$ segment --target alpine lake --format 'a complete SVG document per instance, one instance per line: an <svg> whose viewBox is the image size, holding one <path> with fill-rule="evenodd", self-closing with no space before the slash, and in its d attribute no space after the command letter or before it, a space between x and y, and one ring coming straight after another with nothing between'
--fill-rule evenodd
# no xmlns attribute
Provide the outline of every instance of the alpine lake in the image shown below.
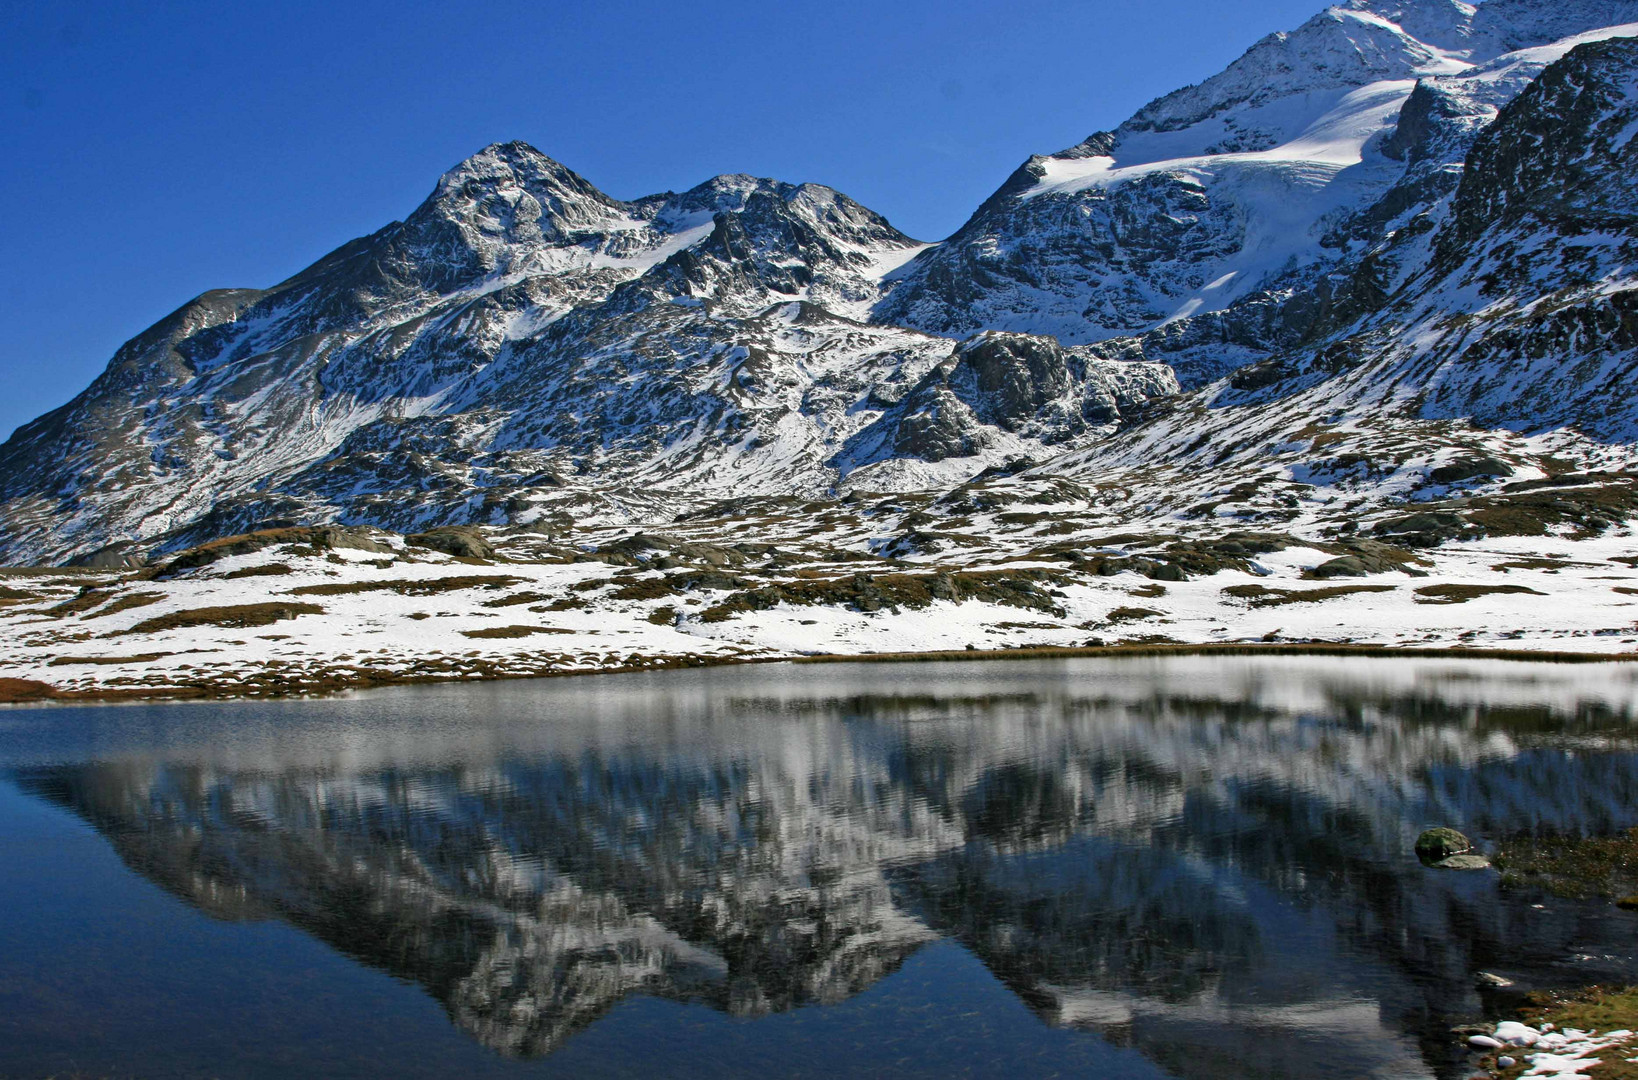
<svg viewBox="0 0 1638 1080"><path fill-rule="evenodd" d="M0 1077L788 1077L1407 1078L1471 1076L1455 1025L1508 1016L1522 990L1638 982L1638 915L1601 896L1573 899L1497 871L1425 867L1412 850L1423 829L1453 826L1488 853L1518 837L1617 835L1638 823L1638 665L1387 658L1178 657L762 666L389 689L327 699L0 708Z"/></svg>

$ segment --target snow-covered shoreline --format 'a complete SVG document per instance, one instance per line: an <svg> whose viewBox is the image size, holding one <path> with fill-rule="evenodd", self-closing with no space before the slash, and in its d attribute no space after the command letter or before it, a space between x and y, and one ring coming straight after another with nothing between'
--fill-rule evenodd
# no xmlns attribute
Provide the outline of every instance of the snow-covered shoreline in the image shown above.
<svg viewBox="0 0 1638 1080"><path fill-rule="evenodd" d="M1153 650L1171 651L1268 649L1600 659L1638 659L1638 544L1624 525L1597 536L1489 537L1397 552L1405 561L1377 564L1375 573L1328 576L1343 549L1326 539L1271 533L1171 529L1070 542L1069 559L997 537L972 550L868 558L847 541L848 524L837 521L822 543L768 525L679 524L660 534L597 529L568 547L531 534L489 534L496 547L488 558L450 555L374 530L294 530L200 565L117 571L17 569L0 578L0 676L74 698L149 696L270 696L409 682L542 676L780 660Z"/></svg>
<svg viewBox="0 0 1638 1080"><path fill-rule="evenodd" d="M1617 1054L1623 1061L1636 1061L1633 1030L1621 1029L1602 1032L1569 1028L1559 1029L1550 1021L1537 1026L1515 1021L1502 1021L1492 1035L1473 1035L1467 1040L1471 1049L1482 1055L1481 1065L1489 1075L1491 1069L1510 1070L1521 1063L1526 1066L1524 1071L1508 1075L1548 1078L1555 1080L1587 1080L1590 1070L1604 1063L1606 1057Z"/></svg>

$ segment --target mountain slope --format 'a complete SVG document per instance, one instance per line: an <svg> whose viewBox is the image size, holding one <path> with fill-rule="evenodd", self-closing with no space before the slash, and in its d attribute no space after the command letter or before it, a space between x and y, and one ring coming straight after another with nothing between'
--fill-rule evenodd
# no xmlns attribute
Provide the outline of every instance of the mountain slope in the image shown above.
<svg viewBox="0 0 1638 1080"><path fill-rule="evenodd" d="M985 476L1097 483L1130 520L1192 514L1253 489L1259 513L1290 521L1290 500L1348 498L1375 507L1450 494L1433 475L1458 459L1496 461L1523 479L1578 466L1625 467L1638 427L1631 396L1632 90L1638 0L1349 1L1255 45L1220 74L1151 103L1123 124L1055 155L1031 158L946 242L923 245L834 189L733 175L627 202L610 198L565 166L520 143L491 146L449 171L415 212L270 288L207 292L125 345L88 390L0 445L0 563L137 560L258 527L337 522L409 531L472 523L569 535L594 525L666 523L730 499L833 499L896 491L960 506ZM883 551L931 544L902 535L871 540Z"/></svg>
<svg viewBox="0 0 1638 1080"><path fill-rule="evenodd" d="M1424 209L1452 186L1473 136L1549 62L1571 47L1565 38L1638 32L1638 5L1493 2L1479 7L1443 0L1398 4L1358 0L1325 11L1294 32L1267 37L1219 75L1151 103L1114 131L1100 133L1063 152L1029 159L950 240L911 262L875 313L878 320L959 336L984 327L1048 334L1079 344L1141 334L1145 354L1172 363L1187 387L1301 343L1327 314L1334 275L1349 275L1408 209Z"/></svg>
<svg viewBox="0 0 1638 1080"><path fill-rule="evenodd" d="M409 219L347 246L272 290L209 293L122 349L106 374L70 405L21 429L0 452L0 493L9 527L0 559L61 555L182 529L178 543L270 522L340 518L406 530L450 521L527 522L546 516L647 515L678 502L665 494L821 493L839 480L841 449L952 351L949 343L922 334L856 322L879 295L879 278L923 247L832 189L724 175L687 192L618 203L531 147L493 146L453 169ZM1141 381L1154 393L1173 388L1158 368ZM850 470L877 459L850 449Z"/></svg>

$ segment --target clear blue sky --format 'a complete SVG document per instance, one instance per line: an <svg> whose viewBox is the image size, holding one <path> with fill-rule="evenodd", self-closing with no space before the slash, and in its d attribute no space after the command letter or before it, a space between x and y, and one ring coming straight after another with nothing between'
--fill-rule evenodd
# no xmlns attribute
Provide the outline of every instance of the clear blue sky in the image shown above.
<svg viewBox="0 0 1638 1080"><path fill-rule="evenodd" d="M271 285L349 239L409 214L448 167L489 142L524 139L618 198L686 188L723 171L835 186L921 239L945 237L1029 154L1051 152L1119 122L1149 99L1214 73L1266 32L1294 27L1324 6L1323 0L1172 0L1166 3L1045 0L738 0L493 3L83 3L0 0L0 436L81 391L121 343L208 287Z"/></svg>

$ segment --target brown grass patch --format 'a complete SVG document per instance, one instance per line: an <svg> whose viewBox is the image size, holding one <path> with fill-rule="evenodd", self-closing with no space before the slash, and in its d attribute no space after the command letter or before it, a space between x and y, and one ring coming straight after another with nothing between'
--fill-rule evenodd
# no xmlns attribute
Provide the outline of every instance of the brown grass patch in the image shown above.
<svg viewBox="0 0 1638 1080"><path fill-rule="evenodd" d="M254 577L287 575L295 571L291 566L281 563L271 563L262 565L242 568L222 575L222 580L234 580Z"/></svg>
<svg viewBox="0 0 1638 1080"><path fill-rule="evenodd" d="M1546 594L1528 587L1516 585L1483 585L1442 584L1419 587L1415 590L1417 603L1432 604L1449 604L1464 603L1472 599L1494 594L1522 594L1542 596Z"/></svg>
<svg viewBox="0 0 1638 1080"><path fill-rule="evenodd" d="M289 590L289 595L331 596L361 594L372 592L392 592L401 595L422 596L460 590L480 588L494 590L506 588L522 583L524 579L507 575L464 575L438 578L411 580L392 580L319 584L299 587Z"/></svg>
<svg viewBox="0 0 1638 1080"><path fill-rule="evenodd" d="M1491 571L1504 572L1512 569L1554 571L1573 566L1590 566L1594 564L1576 562L1539 557L1524 557L1492 565Z"/></svg>
<svg viewBox="0 0 1638 1080"><path fill-rule="evenodd" d="M151 633L204 626L217 626L227 628L246 628L266 625L305 614L323 614L324 609L317 604L284 602L266 602L254 604L202 608L171 613L140 622L122 633Z"/></svg>
<svg viewBox="0 0 1638 1080"><path fill-rule="evenodd" d="M100 618L150 605L164 599L167 594L160 592L139 592L118 598L111 603L87 616L91 618Z"/></svg>
<svg viewBox="0 0 1638 1080"><path fill-rule="evenodd" d="M1500 505L1474 511L1468 515L1468 521L1482 528L1487 535L1494 537L1516 536L1521 537L1546 536L1552 526L1563 519L1557 513L1544 513L1535 507Z"/></svg>
<svg viewBox="0 0 1638 1080"><path fill-rule="evenodd" d="M168 652L155 652L123 656L60 656L52 659L47 666L100 665L114 665L132 663L146 663L175 654Z"/></svg>
<svg viewBox="0 0 1638 1080"><path fill-rule="evenodd" d="M647 619L650 624L665 626L673 625L677 617L677 610L674 606L666 605L655 609L648 614Z"/></svg>
<svg viewBox="0 0 1638 1080"><path fill-rule="evenodd" d="M553 599L549 595L531 591L525 591L483 602L481 607L493 609L536 603Z"/></svg>
<svg viewBox="0 0 1638 1080"><path fill-rule="evenodd" d="M1390 585L1344 585L1310 589L1292 590L1266 587L1255 583L1247 583L1228 587L1222 590L1224 594L1249 601L1251 607L1256 608L1308 602L1318 602L1350 594L1391 592L1397 587Z"/></svg>
<svg viewBox="0 0 1638 1080"><path fill-rule="evenodd" d="M702 622L721 622L741 612L770 609L781 603L802 606L820 605L846 607L863 612L924 609L937 599L960 603L969 600L1028 609L1060 617L1065 613L1048 589L1075 580L1062 573L1031 569L1027 570L924 574L855 574L847 578L825 580L803 579L733 593L699 615Z"/></svg>
<svg viewBox="0 0 1638 1080"><path fill-rule="evenodd" d="M48 684L32 680L9 678L0 678L0 703L12 703L50 699L57 695L56 689Z"/></svg>
<svg viewBox="0 0 1638 1080"><path fill-rule="evenodd" d="M629 600L641 600L660 599L675 595L680 591L673 581L664 577L637 580L624 584L610 595L610 599Z"/></svg>
<svg viewBox="0 0 1638 1080"><path fill-rule="evenodd" d="M571 634L575 632L564 628L518 625L510 625L466 631L462 631L463 636L474 639L503 639L522 638L537 634Z"/></svg>
<svg viewBox="0 0 1638 1080"><path fill-rule="evenodd" d="M45 610L47 614L60 617L83 612L99 605L109 598L110 594L102 588L87 586L75 597Z"/></svg>

